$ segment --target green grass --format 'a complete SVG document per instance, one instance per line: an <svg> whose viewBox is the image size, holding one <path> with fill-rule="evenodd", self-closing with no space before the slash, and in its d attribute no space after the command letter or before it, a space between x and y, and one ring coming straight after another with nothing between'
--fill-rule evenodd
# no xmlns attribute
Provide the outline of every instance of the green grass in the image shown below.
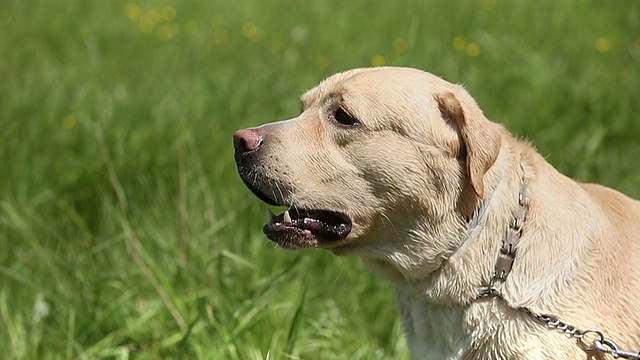
<svg viewBox="0 0 640 360"><path fill-rule="evenodd" d="M382 63L420 67L467 86L490 118L503 122L516 134L531 139L545 156L562 171L580 180L602 182L639 198L640 115L640 2L629 0L610 2L579 0L501 1L296 1L144 0L128 6L126 1L38 0L3 0L0 7L0 353L7 359L195 358L216 359L386 359L409 358L396 314L391 285L369 274L357 258L337 258L320 251L288 252L277 248L260 234L266 210L237 179L232 156L231 135L236 129L297 115L300 94L331 73L350 68Z"/></svg>

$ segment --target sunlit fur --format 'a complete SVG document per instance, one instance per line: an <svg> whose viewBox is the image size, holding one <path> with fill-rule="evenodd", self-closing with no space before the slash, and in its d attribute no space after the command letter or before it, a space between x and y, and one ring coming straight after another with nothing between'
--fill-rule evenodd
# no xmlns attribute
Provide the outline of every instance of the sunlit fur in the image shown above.
<svg viewBox="0 0 640 360"><path fill-rule="evenodd" d="M301 207L337 210L350 215L354 228L346 239L328 248L337 255L360 255L374 272L392 280L395 285L399 311L412 354L418 359L585 359L588 355L562 334L548 329L496 299L476 300L481 286L489 281L504 232L518 203L522 164L531 202L514 266L501 292L511 306L526 306L535 312L555 315L569 324L585 329L597 327L625 348L640 350L640 203L610 189L596 185L583 185L557 172L527 143L513 138L503 126L488 121L466 90L420 70L401 68L355 69L329 77L302 97L304 111L294 119L262 126L266 138L259 168L261 189L283 202ZM340 106L360 122L353 126L343 126L332 120L331 113ZM483 200L486 207L482 214L474 213ZM467 225L474 215L479 224L471 228ZM459 115L445 114L460 106ZM451 101L443 110L442 96Z"/></svg>

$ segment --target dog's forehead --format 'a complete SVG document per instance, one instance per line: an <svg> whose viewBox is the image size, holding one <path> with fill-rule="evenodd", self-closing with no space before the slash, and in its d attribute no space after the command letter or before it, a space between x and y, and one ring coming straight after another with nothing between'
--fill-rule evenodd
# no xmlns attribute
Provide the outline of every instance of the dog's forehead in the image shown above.
<svg viewBox="0 0 640 360"><path fill-rule="evenodd" d="M301 98L303 104L305 108L322 103L326 97L334 95L339 95L345 92L344 83L358 73L366 71L368 69L355 69L352 70L335 74L323 80L315 87L307 91Z"/></svg>
<svg viewBox="0 0 640 360"><path fill-rule="evenodd" d="M452 85L438 77L429 73L415 69L395 67L381 67L377 68L365 68L355 69L333 75L320 82L317 86L306 92L301 99L305 108L321 104L328 98L346 96L350 97L359 96L372 96L394 92L408 93L413 92L435 93L439 91L444 91Z"/></svg>

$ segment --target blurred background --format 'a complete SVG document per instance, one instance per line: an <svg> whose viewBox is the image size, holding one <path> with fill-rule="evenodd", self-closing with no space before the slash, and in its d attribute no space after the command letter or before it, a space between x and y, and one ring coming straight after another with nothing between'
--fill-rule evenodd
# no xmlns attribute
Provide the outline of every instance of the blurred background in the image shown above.
<svg viewBox="0 0 640 360"><path fill-rule="evenodd" d="M357 258L338 258L317 250L290 252L277 248L260 234L266 220L266 208L245 189L235 172L231 136L236 129L298 115L300 94L334 72L362 66L399 65L422 68L467 87L490 119L502 122L514 133L533 142L542 154L561 171L581 181L600 182L640 198L640 168L640 1L551 0L305 1L138 0L134 1L45 0L0 0L0 355L6 359L405 359L409 357L397 317L390 284L369 274Z"/></svg>

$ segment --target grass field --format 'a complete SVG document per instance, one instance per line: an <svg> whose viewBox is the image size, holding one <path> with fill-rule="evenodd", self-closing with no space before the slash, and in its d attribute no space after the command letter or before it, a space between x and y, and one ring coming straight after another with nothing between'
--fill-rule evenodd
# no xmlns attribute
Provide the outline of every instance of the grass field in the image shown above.
<svg viewBox="0 0 640 360"><path fill-rule="evenodd" d="M391 64L423 68L454 82L465 84L491 119L503 122L514 132L533 141L550 162L577 180L602 182L640 198L640 2L634 0L600 1L577 0L385 1L261 1L148 0L122 1L56 0L1 0L0 15L0 357L7 359L399 359L408 358L389 283L369 275L357 258L336 258L319 251L288 252L277 248L260 235L266 208L243 187L234 170L231 136L235 129L297 115L301 93L329 74L352 67Z"/></svg>

